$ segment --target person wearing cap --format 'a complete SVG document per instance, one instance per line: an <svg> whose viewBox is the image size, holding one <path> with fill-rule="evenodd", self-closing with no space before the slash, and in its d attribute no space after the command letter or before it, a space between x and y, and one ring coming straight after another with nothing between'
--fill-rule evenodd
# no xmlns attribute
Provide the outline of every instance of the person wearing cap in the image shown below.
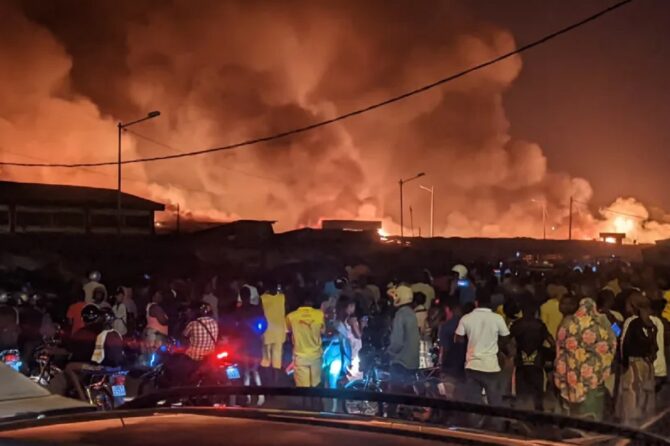
<svg viewBox="0 0 670 446"><path fill-rule="evenodd" d="M391 385L394 392L404 393L415 370L419 368L420 341L420 334L416 316L412 306L414 295L410 287L402 284L389 293L393 298L393 303L396 308L396 312L393 320L390 341L387 351L390 358Z"/></svg>

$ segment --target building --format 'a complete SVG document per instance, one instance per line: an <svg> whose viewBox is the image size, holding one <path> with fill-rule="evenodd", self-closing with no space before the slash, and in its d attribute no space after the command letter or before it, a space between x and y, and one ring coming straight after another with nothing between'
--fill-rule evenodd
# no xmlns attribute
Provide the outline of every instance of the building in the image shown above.
<svg viewBox="0 0 670 446"><path fill-rule="evenodd" d="M376 232L382 228L381 221L346 220L323 220L321 224L322 229L327 230L356 231L372 231Z"/></svg>
<svg viewBox="0 0 670 446"><path fill-rule="evenodd" d="M9 182L0 180L0 234L21 234L30 233L53 234L115 234L117 230L117 190L77 186ZM122 233L127 234L154 234L154 212L164 210L164 205L132 195L122 193Z"/></svg>
<svg viewBox="0 0 670 446"><path fill-rule="evenodd" d="M622 245L626 235L625 233L618 233L604 232L599 234L601 241L612 244Z"/></svg>

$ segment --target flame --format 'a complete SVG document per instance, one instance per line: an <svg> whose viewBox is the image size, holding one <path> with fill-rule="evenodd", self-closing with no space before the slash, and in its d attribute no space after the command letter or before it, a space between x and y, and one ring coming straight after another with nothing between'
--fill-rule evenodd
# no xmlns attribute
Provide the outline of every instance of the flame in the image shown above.
<svg viewBox="0 0 670 446"><path fill-rule="evenodd" d="M613 220L614 229L615 227L615 232L627 234L631 232L635 225L632 219L624 217L618 216Z"/></svg>
<svg viewBox="0 0 670 446"><path fill-rule="evenodd" d="M389 233L382 228L379 228L377 231L378 235L382 238L385 238L389 236Z"/></svg>
<svg viewBox="0 0 670 446"><path fill-rule="evenodd" d="M612 244L616 244L616 238L612 237L607 237L603 240L607 243Z"/></svg>

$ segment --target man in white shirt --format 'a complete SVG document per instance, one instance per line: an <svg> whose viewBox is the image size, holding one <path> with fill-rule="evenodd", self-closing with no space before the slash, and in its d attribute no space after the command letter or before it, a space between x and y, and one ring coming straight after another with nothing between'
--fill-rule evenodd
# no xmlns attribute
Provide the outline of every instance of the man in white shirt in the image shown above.
<svg viewBox="0 0 670 446"><path fill-rule="evenodd" d="M464 342L467 336L467 347L465 367L466 375L466 394L468 398L477 403L481 402L482 389L484 389L488 403L493 406L502 406L502 375L498 357L500 340L506 340L510 333L502 316L493 312L490 307L490 296L479 296L477 302L477 308L470 313L462 317L455 333L457 342Z"/></svg>

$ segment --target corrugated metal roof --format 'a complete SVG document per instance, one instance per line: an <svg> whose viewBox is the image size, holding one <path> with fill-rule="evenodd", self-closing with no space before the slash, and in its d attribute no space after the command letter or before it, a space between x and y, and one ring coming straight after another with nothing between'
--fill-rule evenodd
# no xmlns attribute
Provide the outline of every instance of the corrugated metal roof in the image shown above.
<svg viewBox="0 0 670 446"><path fill-rule="evenodd" d="M37 205L60 205L83 206L98 208L116 208L117 190L90 187L78 186L0 181L0 204ZM123 193L122 202L123 208L128 209L154 210L155 211L164 210L163 204L148 200L131 194Z"/></svg>

